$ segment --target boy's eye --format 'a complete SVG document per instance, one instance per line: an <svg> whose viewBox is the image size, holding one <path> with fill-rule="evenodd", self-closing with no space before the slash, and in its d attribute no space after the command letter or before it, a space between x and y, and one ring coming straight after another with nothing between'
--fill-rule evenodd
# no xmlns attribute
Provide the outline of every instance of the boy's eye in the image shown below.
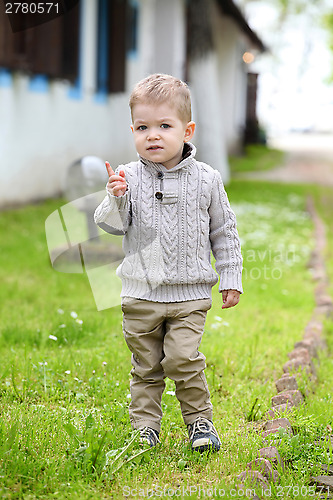
<svg viewBox="0 0 333 500"><path fill-rule="evenodd" d="M161 128L168 129L166 128L170 128L170 125L169 125L165 123L164 122L161 126Z"/></svg>
<svg viewBox="0 0 333 500"><path fill-rule="evenodd" d="M140 125L137 129L143 131L141 130L146 130L147 128L148 127L144 125Z"/></svg>

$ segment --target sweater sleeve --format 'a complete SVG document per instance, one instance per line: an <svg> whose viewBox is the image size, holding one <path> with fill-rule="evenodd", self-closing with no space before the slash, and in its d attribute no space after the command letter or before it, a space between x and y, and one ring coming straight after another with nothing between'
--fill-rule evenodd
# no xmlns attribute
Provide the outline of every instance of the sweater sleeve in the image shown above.
<svg viewBox="0 0 333 500"><path fill-rule="evenodd" d="M226 290L233 289L243 293L242 282L242 260L240 241L236 225L236 218L235 214L232 210L220 175L218 171L214 171L211 201L209 209L210 221L210 239L212 252L216 260L215 266L217 271L220 276L219 292Z"/></svg>
<svg viewBox="0 0 333 500"><path fill-rule="evenodd" d="M121 235L125 234L131 222L131 213L130 192L128 189L123 196L116 197L106 188L107 195L96 209L94 215L94 222L105 231L112 234ZM118 166L116 173L121 169Z"/></svg>

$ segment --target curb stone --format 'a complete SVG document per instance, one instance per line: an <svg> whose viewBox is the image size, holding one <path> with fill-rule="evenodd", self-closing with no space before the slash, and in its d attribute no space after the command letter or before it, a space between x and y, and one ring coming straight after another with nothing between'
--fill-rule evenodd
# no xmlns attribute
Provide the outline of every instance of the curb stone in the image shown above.
<svg viewBox="0 0 333 500"><path fill-rule="evenodd" d="M237 477L237 479L241 482L237 485L241 489L245 489L245 485L244 485L243 481L248 481L252 487L258 487L262 489L264 491L268 489L269 489L269 483L267 479L257 470L248 470L241 472Z"/></svg>
<svg viewBox="0 0 333 500"><path fill-rule="evenodd" d="M287 374L283 377L279 379L275 382L276 388L278 393L282 392L286 390L298 390L298 384L295 375L290 376Z"/></svg>
<svg viewBox="0 0 333 500"><path fill-rule="evenodd" d="M251 471L256 470L260 472L266 479L270 480L277 481L279 477L278 472L274 470L269 460L265 458L257 458L253 461L247 464L247 468Z"/></svg>
<svg viewBox="0 0 333 500"><path fill-rule="evenodd" d="M324 492L329 494L329 496L324 496L319 498L332 498L332 495L330 495L330 492L333 491L333 477L331 476L326 476L325 475L321 476L312 477L309 485L315 485L315 486L320 488L322 493Z"/></svg>
<svg viewBox="0 0 333 500"><path fill-rule="evenodd" d="M311 374L317 375L316 374L315 368L311 360L309 362L306 358L302 357L296 357L292 359L291 359L284 364L283 369L284 373L290 374L290 372L296 372L300 370L305 370L305 371L308 375Z"/></svg>
<svg viewBox="0 0 333 500"><path fill-rule="evenodd" d="M294 406L288 402L288 403L275 406L267 412L267 417L276 418L278 418L282 416L287 416L289 412L290 413L291 413Z"/></svg>
<svg viewBox="0 0 333 500"><path fill-rule="evenodd" d="M312 317L304 329L303 339L294 344L294 349L288 354L289 360L283 366L283 374L275 383L278 394L272 397L272 408L267 412L267 416L272 418L263 423L262 438L270 440L282 427L292 436L292 427L285 415L295 407L305 401L298 387L297 376L305 372L310 382L316 382L316 372L313 359L318 358L318 351L327 348L326 343L322 336L324 318L333 316L333 302L327 291L328 281L323 254L326 245L325 226L315 209L313 200L309 197L307 201L307 209L314 223L314 235L315 247L311 254L308 266L312 272L312 279L318 283L315 290L315 299L316 305ZM260 486L263 491L268 488L269 481L277 482L280 477L275 467L280 467L284 472L284 464L276 446L268 446L258 450L258 458L247 464L247 470L240 473L236 478L241 481L250 480L251 484L256 487ZM311 478L311 484L323 489L328 492L333 491L333 476L325 475ZM321 465L324 471L333 474L333 466ZM305 397L311 390L305 388ZM256 493L251 499L259 498Z"/></svg>
<svg viewBox="0 0 333 500"><path fill-rule="evenodd" d="M265 431L269 431L273 430L275 431L279 429L280 428L282 428L286 430L291 434L292 434L292 428L290 423L288 419L284 417L285 418L279 418L267 421L264 425L264 429Z"/></svg>
<svg viewBox="0 0 333 500"><path fill-rule="evenodd" d="M300 391L298 389L296 390L286 390L281 392L277 395L272 397L271 399L272 405L273 407L284 404L288 404L288 403L292 406L297 406L303 402L304 400L302 395Z"/></svg>

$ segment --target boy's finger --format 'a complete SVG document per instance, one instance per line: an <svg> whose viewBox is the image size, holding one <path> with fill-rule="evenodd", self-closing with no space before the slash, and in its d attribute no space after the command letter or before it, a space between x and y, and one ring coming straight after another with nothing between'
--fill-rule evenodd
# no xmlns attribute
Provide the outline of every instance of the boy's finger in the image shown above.
<svg viewBox="0 0 333 500"><path fill-rule="evenodd" d="M120 170L119 173L120 176L124 177L125 180L125 172L122 170Z"/></svg>
<svg viewBox="0 0 333 500"><path fill-rule="evenodd" d="M109 177L112 175L116 174L115 173L109 163L109 162L106 161L105 164Z"/></svg>
<svg viewBox="0 0 333 500"><path fill-rule="evenodd" d="M239 300L239 296L238 292L236 295L232 290L228 291L227 292L226 301L224 298L223 302L222 309L233 307L238 304Z"/></svg>
<svg viewBox="0 0 333 500"><path fill-rule="evenodd" d="M118 192L123 191L127 188L126 187L125 185L118 185L114 187L113 190L114 192Z"/></svg>

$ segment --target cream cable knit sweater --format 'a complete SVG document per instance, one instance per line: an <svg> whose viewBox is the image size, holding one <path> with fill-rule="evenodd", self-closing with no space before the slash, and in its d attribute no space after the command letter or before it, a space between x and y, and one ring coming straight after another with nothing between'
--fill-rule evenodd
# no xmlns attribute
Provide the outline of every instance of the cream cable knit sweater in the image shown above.
<svg viewBox="0 0 333 500"><path fill-rule="evenodd" d="M231 209L219 172L206 164L195 160L195 147L187 142L184 149L185 155L179 164L168 170L162 164L154 163L142 158L138 161L118 166L116 173L124 169L128 188L124 196L116 197L109 192L95 211L95 222L106 231L115 234L124 234L123 245L125 257L116 272L123 282L121 295L160 302L175 302L211 297L211 288L218 282L218 276L211 266L211 250L216 260L215 268L220 276L219 291L233 288L243 293L241 280L242 268L242 259L235 215Z"/></svg>

